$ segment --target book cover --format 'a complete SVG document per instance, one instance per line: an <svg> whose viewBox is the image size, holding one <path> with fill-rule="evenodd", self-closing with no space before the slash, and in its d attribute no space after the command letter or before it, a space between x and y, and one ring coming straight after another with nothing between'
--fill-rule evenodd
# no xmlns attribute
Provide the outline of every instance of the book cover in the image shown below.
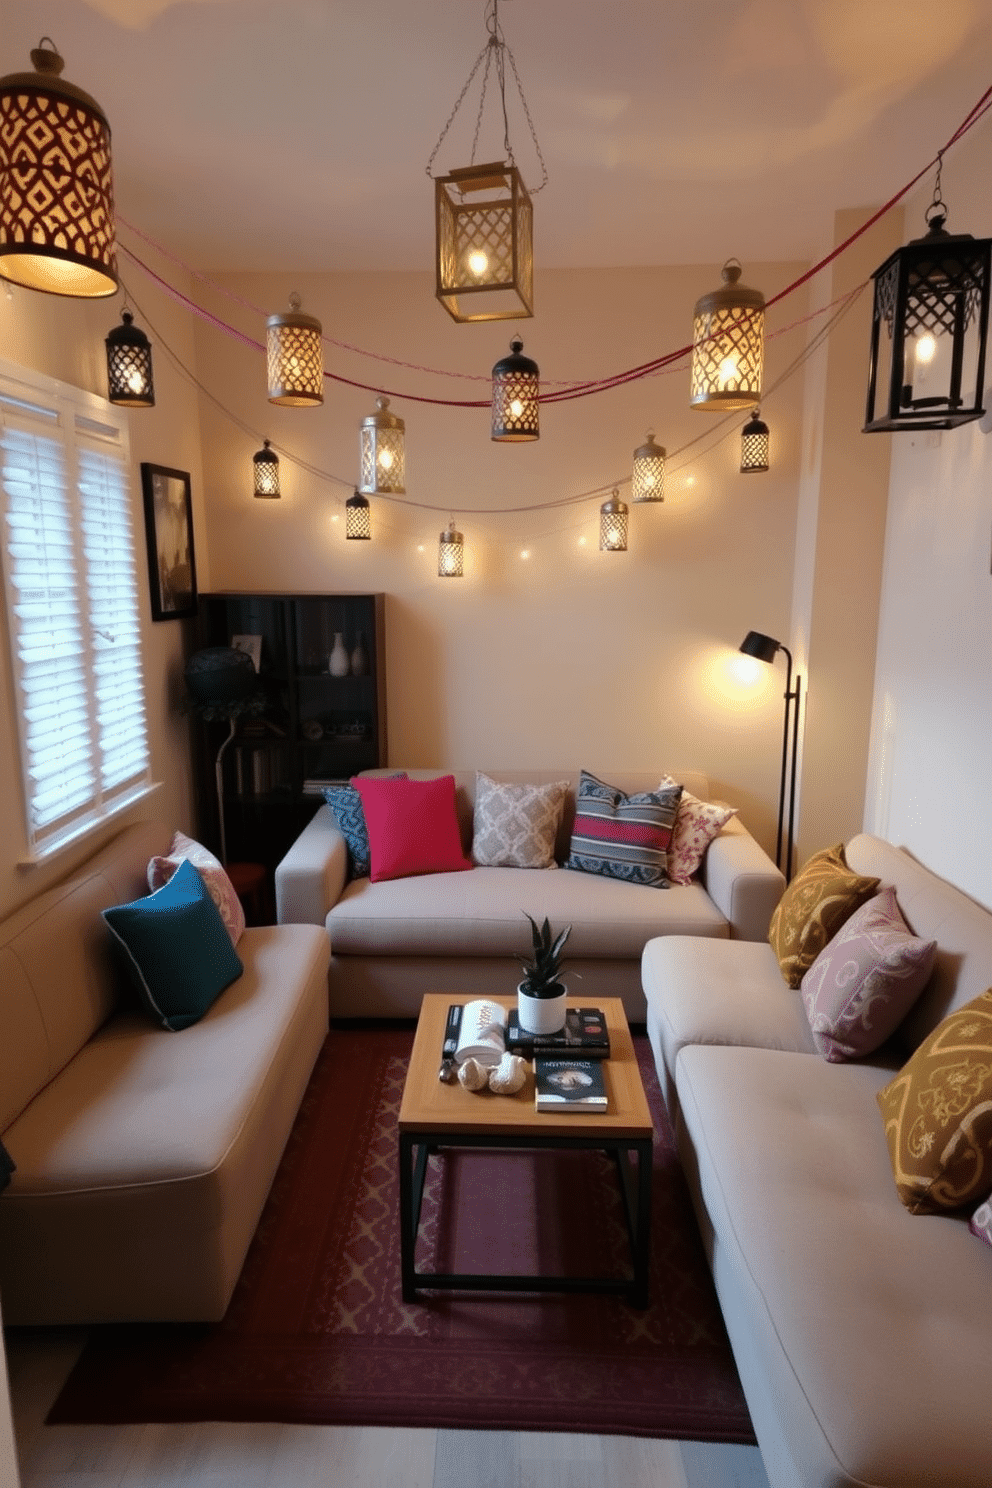
<svg viewBox="0 0 992 1488"><path fill-rule="evenodd" d="M591 1059L608 1057L610 1052L609 1036L604 1015L600 1009L593 1007L567 1009L565 1029L557 1033L548 1035L536 1035L520 1028L516 1008L509 1012L505 1046L511 1052L531 1057L539 1053L575 1053L578 1057Z"/></svg>
<svg viewBox="0 0 992 1488"><path fill-rule="evenodd" d="M603 1066L600 1061L585 1059L563 1059L536 1057L534 1062L535 1074L535 1102L537 1110L546 1112L581 1111L606 1111L608 1104Z"/></svg>

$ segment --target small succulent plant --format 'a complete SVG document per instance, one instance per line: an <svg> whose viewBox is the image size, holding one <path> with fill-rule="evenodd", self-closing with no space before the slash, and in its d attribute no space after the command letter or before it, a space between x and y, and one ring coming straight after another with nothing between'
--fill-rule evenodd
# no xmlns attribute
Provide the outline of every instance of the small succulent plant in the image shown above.
<svg viewBox="0 0 992 1488"><path fill-rule="evenodd" d="M560 973L562 952L572 928L570 924L557 935L552 931L547 916L540 927L530 914L525 913L532 929L533 955L531 959L521 961L525 973L520 985L524 992L535 998L547 998L558 996L561 990Z"/></svg>

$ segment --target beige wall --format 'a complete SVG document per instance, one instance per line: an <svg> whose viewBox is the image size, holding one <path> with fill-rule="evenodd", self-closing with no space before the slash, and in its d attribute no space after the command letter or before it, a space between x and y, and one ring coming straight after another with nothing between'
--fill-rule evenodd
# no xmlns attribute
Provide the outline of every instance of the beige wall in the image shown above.
<svg viewBox="0 0 992 1488"><path fill-rule="evenodd" d="M142 460L191 471L194 500L194 531L202 585L205 581L204 506L196 387L176 370L165 350L170 345L190 368L194 357L192 324L166 297L122 263L122 269L141 309L135 320L153 337L156 408L129 413L133 503L145 650L147 704L154 779L162 784L155 796L132 813L154 811L179 827L191 825L188 728L179 708L184 645L190 645L189 622L151 622L139 466ZM0 357L106 397L105 335L120 320L120 298L86 304L0 284ZM0 794L0 915L63 876L121 823L108 827L36 867L24 868L25 838L22 791L5 609L0 605L0 778L6 783Z"/></svg>
<svg viewBox="0 0 992 1488"><path fill-rule="evenodd" d="M730 420L720 444L714 415L689 409L687 366L589 398L544 407L539 442L509 447L489 440L489 371L517 333L541 368L543 383L598 377L639 365L690 340L694 300L720 283L719 265L605 272L551 271L538 275L536 318L504 325L455 325L435 300L429 275L258 276L224 281L240 300L266 311L281 310L294 287L331 339L413 364L393 365L335 347L327 352L328 370L370 386L447 399L484 400L480 409L440 407L396 395L392 407L407 420L407 499L391 503L373 497L373 542L345 542L342 505L358 477L359 423L374 408L374 393L330 381L322 409L278 409L266 403L264 357L202 323L197 328L197 362L205 386L239 422L206 401L201 407L212 575L217 588L386 592L390 762L461 767L585 767L599 771L693 765L707 772L770 846L773 841L781 728L780 692L771 668L742 665L736 646L751 626L786 635L791 604L802 379L794 376L763 408L772 430L773 470L766 476L739 475L741 413ZM613 483L628 478L632 454L650 426L671 454L665 505L632 507L628 553L598 552L598 510ZM269 436L282 453L282 501L255 502L249 494L251 454ZM466 578L443 581L436 576L437 540L452 511L466 539ZM772 382L806 344L804 327L768 339L766 385ZM745 279L771 294L796 276L795 264L745 265ZM261 340L263 320L220 295L210 308ZM785 302L770 320L769 332L803 317L805 291ZM607 488L571 507L532 510L601 487ZM679 458L673 452L701 435L704 441ZM440 377L425 368L469 375Z"/></svg>

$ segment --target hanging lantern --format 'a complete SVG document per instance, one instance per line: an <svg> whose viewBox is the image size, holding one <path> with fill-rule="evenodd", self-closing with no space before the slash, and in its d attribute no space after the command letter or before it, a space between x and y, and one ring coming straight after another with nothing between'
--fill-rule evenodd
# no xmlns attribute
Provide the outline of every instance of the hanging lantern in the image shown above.
<svg viewBox="0 0 992 1488"><path fill-rule="evenodd" d="M619 497L619 488L614 488L611 498L600 507L600 551L618 552L627 550L628 518L628 507Z"/></svg>
<svg viewBox="0 0 992 1488"><path fill-rule="evenodd" d="M371 540L370 502L357 490L345 503L346 511L346 538L350 540Z"/></svg>
<svg viewBox="0 0 992 1488"><path fill-rule="evenodd" d="M491 440L502 442L524 442L539 439L539 370L535 361L522 355L522 340L514 339L511 343L511 354L498 361L492 369L492 403Z"/></svg>
<svg viewBox="0 0 992 1488"><path fill-rule="evenodd" d="M739 283L742 267L736 259L729 259L722 269L724 287L703 296L696 303L694 314L690 405L694 407L724 411L748 408L760 401L763 361L764 296L759 292Z"/></svg>
<svg viewBox="0 0 992 1488"><path fill-rule="evenodd" d="M376 398L376 412L363 420L361 431L361 475L358 490L371 494L405 494L405 424L403 419L388 411L390 398L382 396Z"/></svg>
<svg viewBox="0 0 992 1488"><path fill-rule="evenodd" d="M969 234L952 235L945 232L946 208L940 197L939 172L934 197L925 214L929 232L894 252L872 276L875 282L865 432L911 429L948 429L983 416L984 375L989 315L990 239L976 239Z"/></svg>
<svg viewBox="0 0 992 1488"><path fill-rule="evenodd" d="M35 72L8 75L0 79L0 276L17 285L65 296L99 298L114 294L118 286L109 123L98 104L86 92L60 78L64 62L50 38L45 37L30 54Z"/></svg>
<svg viewBox="0 0 992 1488"><path fill-rule="evenodd" d="M323 367L322 326L318 320L300 312L301 300L295 291L289 298L289 311L269 316L267 322L267 369L269 402L283 406L314 406L323 403Z"/></svg>
<svg viewBox="0 0 992 1488"><path fill-rule="evenodd" d="M452 519L447 529L440 534L438 560L438 576L443 577L463 577L464 541L462 533L456 529Z"/></svg>
<svg viewBox="0 0 992 1488"><path fill-rule="evenodd" d="M750 420L742 427L740 473L751 473L766 472L769 467L769 428L760 418L760 408L755 408Z"/></svg>
<svg viewBox="0 0 992 1488"><path fill-rule="evenodd" d="M134 327L132 313L125 309L121 314L122 324L112 329L105 339L109 402L119 406L138 408L154 407L155 401L153 379L151 344L143 331Z"/></svg>
<svg viewBox="0 0 992 1488"><path fill-rule="evenodd" d="M666 450L655 443L653 430L647 432L646 443L634 450L631 488L632 502L664 502L664 487Z"/></svg>
<svg viewBox="0 0 992 1488"><path fill-rule="evenodd" d="M437 298L453 318L460 323L532 317L533 313L532 203L516 165L496 162L463 168L435 180Z"/></svg>
<svg viewBox="0 0 992 1488"><path fill-rule="evenodd" d="M278 456L271 449L269 440L265 439L262 449L253 456L254 496L258 498L276 499L281 497L279 466Z"/></svg>

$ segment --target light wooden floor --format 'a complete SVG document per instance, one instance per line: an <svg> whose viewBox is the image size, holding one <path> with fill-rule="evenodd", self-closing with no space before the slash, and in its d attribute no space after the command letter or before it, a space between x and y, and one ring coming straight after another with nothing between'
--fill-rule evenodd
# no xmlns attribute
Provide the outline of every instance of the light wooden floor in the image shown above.
<svg viewBox="0 0 992 1488"><path fill-rule="evenodd" d="M23 1488L255 1488L276 1484L294 1488L533 1488L769 1488L758 1449L649 1439L561 1434L207 1423L187 1425L44 1426L44 1418L85 1340L82 1330L10 1330L7 1334L7 1360Z"/></svg>

